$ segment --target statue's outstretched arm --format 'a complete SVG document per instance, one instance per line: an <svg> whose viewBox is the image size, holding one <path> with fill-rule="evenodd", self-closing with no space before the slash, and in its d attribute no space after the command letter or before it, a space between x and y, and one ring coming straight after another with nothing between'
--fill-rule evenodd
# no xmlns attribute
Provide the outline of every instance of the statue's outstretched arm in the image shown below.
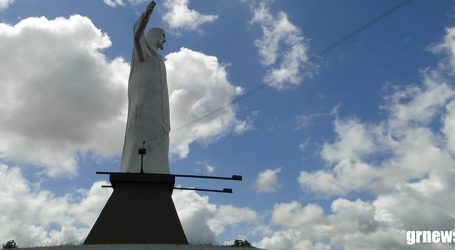
<svg viewBox="0 0 455 250"><path fill-rule="evenodd" d="M140 60L143 61L145 57L141 46L140 39L141 41L141 36L143 36L145 28L146 27L149 20L149 18L156 4L153 0L147 7L145 12L141 14L141 15L136 22L133 27L134 39L134 43L136 51Z"/></svg>

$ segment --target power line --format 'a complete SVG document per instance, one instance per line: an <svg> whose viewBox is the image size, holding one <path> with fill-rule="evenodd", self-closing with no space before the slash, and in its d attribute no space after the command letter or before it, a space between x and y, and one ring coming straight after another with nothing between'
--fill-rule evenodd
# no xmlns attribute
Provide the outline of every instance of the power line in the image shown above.
<svg viewBox="0 0 455 250"><path fill-rule="evenodd" d="M318 53L314 54L300 64L294 67L289 68L277 77L282 80L288 77L290 72L298 69L323 56L330 51L340 46L349 40L376 24L390 15L396 12L400 9L412 2L414 0L403 0L394 6L384 12L378 16L372 19L366 23L360 26L351 32L345 35L320 51ZM177 128L170 131L169 133L176 132L192 125L197 122L207 118L216 113L227 108L228 107L250 97L266 87L271 85L274 82L270 80L263 83L252 89L245 94L236 98L222 106L207 113L202 116L195 119ZM157 139L156 137L145 140L148 141Z"/></svg>
<svg viewBox="0 0 455 250"><path fill-rule="evenodd" d="M278 79L282 80L288 77L290 72L299 68L321 57L330 51L341 45L362 32L374 25L413 1L414 0L404 0L368 22L342 37L342 38L334 42L316 54L313 55L299 65L295 67L288 68L285 72L279 75ZM253 89L249 91L244 95L238 97L224 105L205 114L204 115L173 130L170 132L175 132L192 125L197 122L202 120L220 111L225 109L233 104L237 103L255 94L266 87L271 85L274 82L270 80L263 83L259 85Z"/></svg>

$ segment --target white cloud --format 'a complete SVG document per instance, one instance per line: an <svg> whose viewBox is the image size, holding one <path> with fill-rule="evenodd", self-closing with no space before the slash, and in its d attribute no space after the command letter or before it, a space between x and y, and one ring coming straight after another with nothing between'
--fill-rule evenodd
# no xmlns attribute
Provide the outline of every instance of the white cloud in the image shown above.
<svg viewBox="0 0 455 250"><path fill-rule="evenodd" d="M112 7L120 6L124 6L126 4L122 1L124 0L103 0L105 4L106 4Z"/></svg>
<svg viewBox="0 0 455 250"><path fill-rule="evenodd" d="M22 174L21 170L16 167L9 167L0 163L0 178L4 181L0 182L0 225L0 239L4 242L13 239L22 247L29 246L38 246L68 243L80 243L86 237L113 190L100 187L106 182L95 182L89 190L78 189L72 193L57 195L48 190L42 189L38 183L30 183ZM254 226L258 218L257 213L248 208L240 208L229 205L216 205L209 202L208 196L202 196L193 191L174 191L173 199L183 227L188 240L193 243L218 243L217 237L224 232L226 228L231 228L237 232L247 235Z"/></svg>
<svg viewBox="0 0 455 250"><path fill-rule="evenodd" d="M303 151L307 149L310 145L311 142L311 138L306 138L303 142L298 145L298 148Z"/></svg>
<svg viewBox="0 0 455 250"><path fill-rule="evenodd" d="M375 151L375 147L370 130L367 126L360 123L354 120L349 120L345 121L335 120L335 131L339 137L335 143L331 144L324 144L322 150L321 154L324 160L331 163L340 161L348 159L349 160L358 160L362 159L362 157Z"/></svg>
<svg viewBox="0 0 455 250"><path fill-rule="evenodd" d="M216 235L220 235L224 232L226 227L237 226L235 229L237 234L241 235L245 235L249 234L249 229L246 227L244 227L245 224L255 222L258 218L256 212L250 209L245 207L241 208L236 207L232 205L220 205L217 210L213 217L207 223L211 229L215 232ZM238 225L243 225L239 227Z"/></svg>
<svg viewBox="0 0 455 250"><path fill-rule="evenodd" d="M216 167L211 164L210 164L206 161L201 161L196 163L199 165L200 165L204 167L204 171L210 174L211 174L215 171ZM199 170L197 171L202 171L200 170Z"/></svg>
<svg viewBox="0 0 455 250"><path fill-rule="evenodd" d="M213 173L215 169L215 167L211 165L206 165L206 171L209 173Z"/></svg>
<svg viewBox="0 0 455 250"><path fill-rule="evenodd" d="M126 1L127 2L132 5L137 5L141 3L148 1L146 0L112 0L103 0L105 4L106 4L111 7L124 6L126 5Z"/></svg>
<svg viewBox="0 0 455 250"><path fill-rule="evenodd" d="M21 247L25 246L42 245L67 242L78 243L82 241L87 235L91 227L95 221L111 192L109 189L104 189L100 187L105 182L95 182L89 190L80 189L73 193L60 196L58 196L48 190L44 190L35 184L29 182L23 177L19 168L15 167L10 167L0 164L0 176L3 181L0 184L0 207L3 207L0 211L0 238L4 242L13 238Z"/></svg>
<svg viewBox="0 0 455 250"><path fill-rule="evenodd" d="M108 48L111 44L109 37L94 26L90 19L76 15L69 18L58 18L50 21L44 17L24 19L14 26L0 23L0 56L4 59L0 64L0 145L0 159L21 163L29 163L43 168L46 174L52 176L77 174L78 157L92 151L96 156L109 157L120 155L123 142L127 103L127 89L129 66L122 58L108 59L100 50ZM185 158L189 152L189 145L195 141L206 144L216 140L230 132L240 133L246 131L250 123L235 118L236 107L228 104L234 97L242 93L242 88L233 86L228 80L225 67L218 62L217 58L187 49L182 49L166 56L170 98L172 127L175 129L195 120L219 107L227 106L223 110L204 118L185 128L171 134L171 153Z"/></svg>
<svg viewBox="0 0 455 250"><path fill-rule="evenodd" d="M382 221L375 218L376 210L374 206L370 203L359 200L353 201L340 198L333 201L331 205L331 214L325 215L322 207L314 204L309 204L303 207L297 202L283 203L275 205L271 221L274 225L279 225L282 229L276 231L273 235L263 238L259 244L261 247L278 250L285 249L331 249L337 247L343 247L346 249L398 249L404 246L404 233L398 230L390 230Z"/></svg>
<svg viewBox="0 0 455 250"><path fill-rule="evenodd" d="M239 126L243 126L243 121L238 120L235 116L236 109L234 105L230 104L234 97L242 93L242 88L234 86L227 78L227 73L225 67L219 63L216 57L203 54L203 53L184 48L177 52L171 53L166 56L166 63L169 89L171 113L171 124L173 131L171 135L171 153L178 155L180 157L186 157L189 152L189 145L193 142L198 142L206 144L214 141L232 131L237 132ZM212 112L221 107L225 107L217 112Z"/></svg>
<svg viewBox="0 0 455 250"><path fill-rule="evenodd" d="M346 120L336 119L335 124L336 140L332 143L325 143L321 152L322 159L334 167L330 170L321 170L311 173L302 171L299 178L302 188L306 188L331 195L340 194L346 194L353 191L368 190L378 193L394 189L396 185L416 178L423 178L437 169L450 167L455 161L451 155L452 140L451 101L455 96L455 91L440 76L435 77L434 72L424 72L424 82L423 86L412 85L403 89L398 89L385 99L388 102L384 105L388 111L388 115L385 120L375 124L350 119ZM441 121L442 129L434 125L434 121Z"/></svg>
<svg viewBox="0 0 455 250"><path fill-rule="evenodd" d="M44 18L27 18L12 26L0 22L0 55L3 60L0 63L0 146L0 157L19 163L30 163L43 167L47 174L53 176L67 174L76 175L77 161L77 153L91 151L100 156L109 157L117 154L121 150L126 108L126 89L129 67L121 58L110 60L100 51L112 45L109 37L94 26L90 19L77 15L67 18L58 18L51 20Z"/></svg>
<svg viewBox="0 0 455 250"><path fill-rule="evenodd" d="M224 232L226 227L234 227L239 234L249 234L249 227L244 227L248 223L252 223L257 220L257 216L255 212L248 208L238 208L231 205L216 205L209 202L208 196L202 196L193 191L175 191L173 195L173 199L186 235L188 239L191 243L217 243L217 236Z"/></svg>
<svg viewBox="0 0 455 250"><path fill-rule="evenodd" d="M453 190L454 186L452 181L455 176L453 169L432 172L429 177L413 183L403 183L398 186L396 192L380 195L373 203L377 210L377 218L385 221L392 226L409 230L425 229L430 230L454 230L455 216L454 210L455 206L455 196L448 190Z"/></svg>
<svg viewBox="0 0 455 250"><path fill-rule="evenodd" d="M259 4L255 4L251 5L253 12L251 23L256 23L260 25L262 29L262 37L256 40L255 44L258 49L262 64L268 68L264 81L279 89L300 84L306 78L312 77L317 71L317 65L310 63L302 65L308 58L307 52L309 47L308 43L301 33L301 29L292 23L285 12L281 11L274 17L270 11L268 1L260 1Z"/></svg>
<svg viewBox="0 0 455 250"><path fill-rule="evenodd" d="M162 16L162 20L172 29L196 30L200 30L201 26L206 23L214 22L218 17L217 15L203 15L196 11L188 8L189 0L167 0L163 3L166 10L165 14Z"/></svg>
<svg viewBox="0 0 455 250"><path fill-rule="evenodd" d="M173 199L181 222L187 238L192 243L216 243L216 235L207 223L215 214L217 209L216 205L209 203L208 196L201 196L193 191L180 191L176 190L173 194Z"/></svg>
<svg viewBox="0 0 455 250"><path fill-rule="evenodd" d="M323 217L324 211L320 206L313 204L308 205L302 209L298 202L294 201L293 202L276 204L272 213L271 222L278 225L282 225L286 227L293 228L299 227L306 224L321 220Z"/></svg>
<svg viewBox="0 0 455 250"><path fill-rule="evenodd" d="M409 86L402 90L398 90L385 98L387 102L385 107L389 112L389 126L395 130L400 130L404 127L424 126L432 122L435 116L439 114L442 107L447 104L448 100L453 98L455 92L451 86L435 71L428 70L423 72L423 87L419 87L414 85Z"/></svg>
<svg viewBox="0 0 455 250"><path fill-rule="evenodd" d="M455 91L453 83L453 72L447 71L448 63L455 59L455 37L450 27L442 44L435 46L447 53L447 58L441 61L436 68L422 71L423 84L419 85L410 85L404 88L395 88L385 99L385 119L375 123L363 122L356 119L336 119L335 124L336 137L333 142L325 143L321 151L321 157L328 164L328 168L312 172L301 171L299 181L303 189L312 191L320 195L345 195L355 193L368 193L373 196L367 201L358 199L354 201L338 198L332 201L331 210L322 212L322 207L312 204L304 206L296 201L275 205L271 222L281 227L279 231L261 241L262 247L273 247L277 249L292 249L287 246L309 241L313 246L318 243L328 244L330 248L344 247L346 249L403 249L407 247L404 234L405 230L455 230L455 196L452 191L455 187L452 181L455 177L455 156L454 152L455 124L454 108ZM413 245L411 249L450 249L454 247L450 244Z"/></svg>
<svg viewBox="0 0 455 250"><path fill-rule="evenodd" d="M325 212L321 206L314 204L309 204L305 206L296 201L285 203L275 204L270 223L280 228L272 234L264 237L257 245L267 249L281 250L314 249L337 249L341 247L345 249L402 249L406 248L405 230L454 230L455 217L453 212L455 205L455 196L451 194L454 186L452 181L455 173L440 173L422 181L402 185L393 193L379 195L374 201L350 200L339 198L332 201L330 211ZM413 246L412 249L452 249L452 244L423 244Z"/></svg>
<svg viewBox="0 0 455 250"><path fill-rule="evenodd" d="M6 9L9 5L13 4L15 0L0 0L0 11Z"/></svg>
<svg viewBox="0 0 455 250"><path fill-rule="evenodd" d="M301 249L310 250L330 250L331 247L323 243L318 243L314 244L309 240L305 239L305 235L301 232L297 230L291 230L283 230L275 232L272 236L263 238L259 244L259 245L265 249L276 250L303 250Z"/></svg>
<svg viewBox="0 0 455 250"><path fill-rule="evenodd" d="M443 122L444 124L442 131L447 139L447 146L451 153L455 155L455 101L451 101L446 107L447 112L445 113Z"/></svg>
<svg viewBox="0 0 455 250"><path fill-rule="evenodd" d="M257 178L254 184L254 186L259 193L272 193L277 191L281 186L278 177L278 173L281 172L281 168L278 168L274 169L267 169L259 173Z"/></svg>
<svg viewBox="0 0 455 250"><path fill-rule="evenodd" d="M438 44L432 48L434 52L438 52L443 53L447 55L447 59L449 63L448 68L451 69L452 73L455 73L455 27L451 27L446 29L446 35L441 43ZM444 67L448 67L443 64L439 65Z"/></svg>

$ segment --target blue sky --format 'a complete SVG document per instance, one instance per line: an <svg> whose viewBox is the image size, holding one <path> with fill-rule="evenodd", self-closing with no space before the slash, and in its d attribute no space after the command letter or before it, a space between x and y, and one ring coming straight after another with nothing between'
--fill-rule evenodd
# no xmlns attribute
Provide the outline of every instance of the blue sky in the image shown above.
<svg viewBox="0 0 455 250"><path fill-rule="evenodd" d="M208 188L232 187L233 195L187 192L175 192L173 197L187 236L194 243L222 243L244 237L258 246L270 249L448 249L450 245L405 245L405 230L453 230L455 221L455 198L453 194L455 169L455 6L452 1L414 1L320 58L304 65L305 61L331 44L400 2L369 0L322 1L160 0L151 16L149 27L158 26L166 30L167 42L161 54L166 63L171 106L171 172L181 174L244 175L244 182L220 182L193 180L178 180L178 185ZM19 245L28 246L81 241L87 234L110 194L110 190L99 188L106 180L95 171L118 171L126 120L127 88L132 41L132 25L148 4L140 0L68 1L64 0L30 1L0 0L0 176L3 180L0 184L0 243L14 238ZM268 86L238 102L231 103L262 84ZM207 117L203 116L220 107L226 108Z"/></svg>

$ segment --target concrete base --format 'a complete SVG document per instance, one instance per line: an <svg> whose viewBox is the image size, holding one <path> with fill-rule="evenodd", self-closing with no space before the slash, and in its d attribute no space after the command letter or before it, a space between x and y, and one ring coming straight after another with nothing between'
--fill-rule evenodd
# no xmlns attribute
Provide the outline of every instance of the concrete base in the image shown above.
<svg viewBox="0 0 455 250"><path fill-rule="evenodd" d="M86 239L83 245L112 244L188 244L171 196L175 180L173 176L169 175L117 173L110 173L110 181L114 190ZM102 248L87 248L90 249L104 249ZM148 249L159 249L157 248L145 248Z"/></svg>
<svg viewBox="0 0 455 250"><path fill-rule="evenodd" d="M31 250L226 250L230 249L243 250L248 250L257 249L259 248L241 247L237 247L233 248L228 246L220 246L198 245L175 245L153 244L127 244L123 245L89 245L73 246L51 247L29 248L24 249Z"/></svg>

